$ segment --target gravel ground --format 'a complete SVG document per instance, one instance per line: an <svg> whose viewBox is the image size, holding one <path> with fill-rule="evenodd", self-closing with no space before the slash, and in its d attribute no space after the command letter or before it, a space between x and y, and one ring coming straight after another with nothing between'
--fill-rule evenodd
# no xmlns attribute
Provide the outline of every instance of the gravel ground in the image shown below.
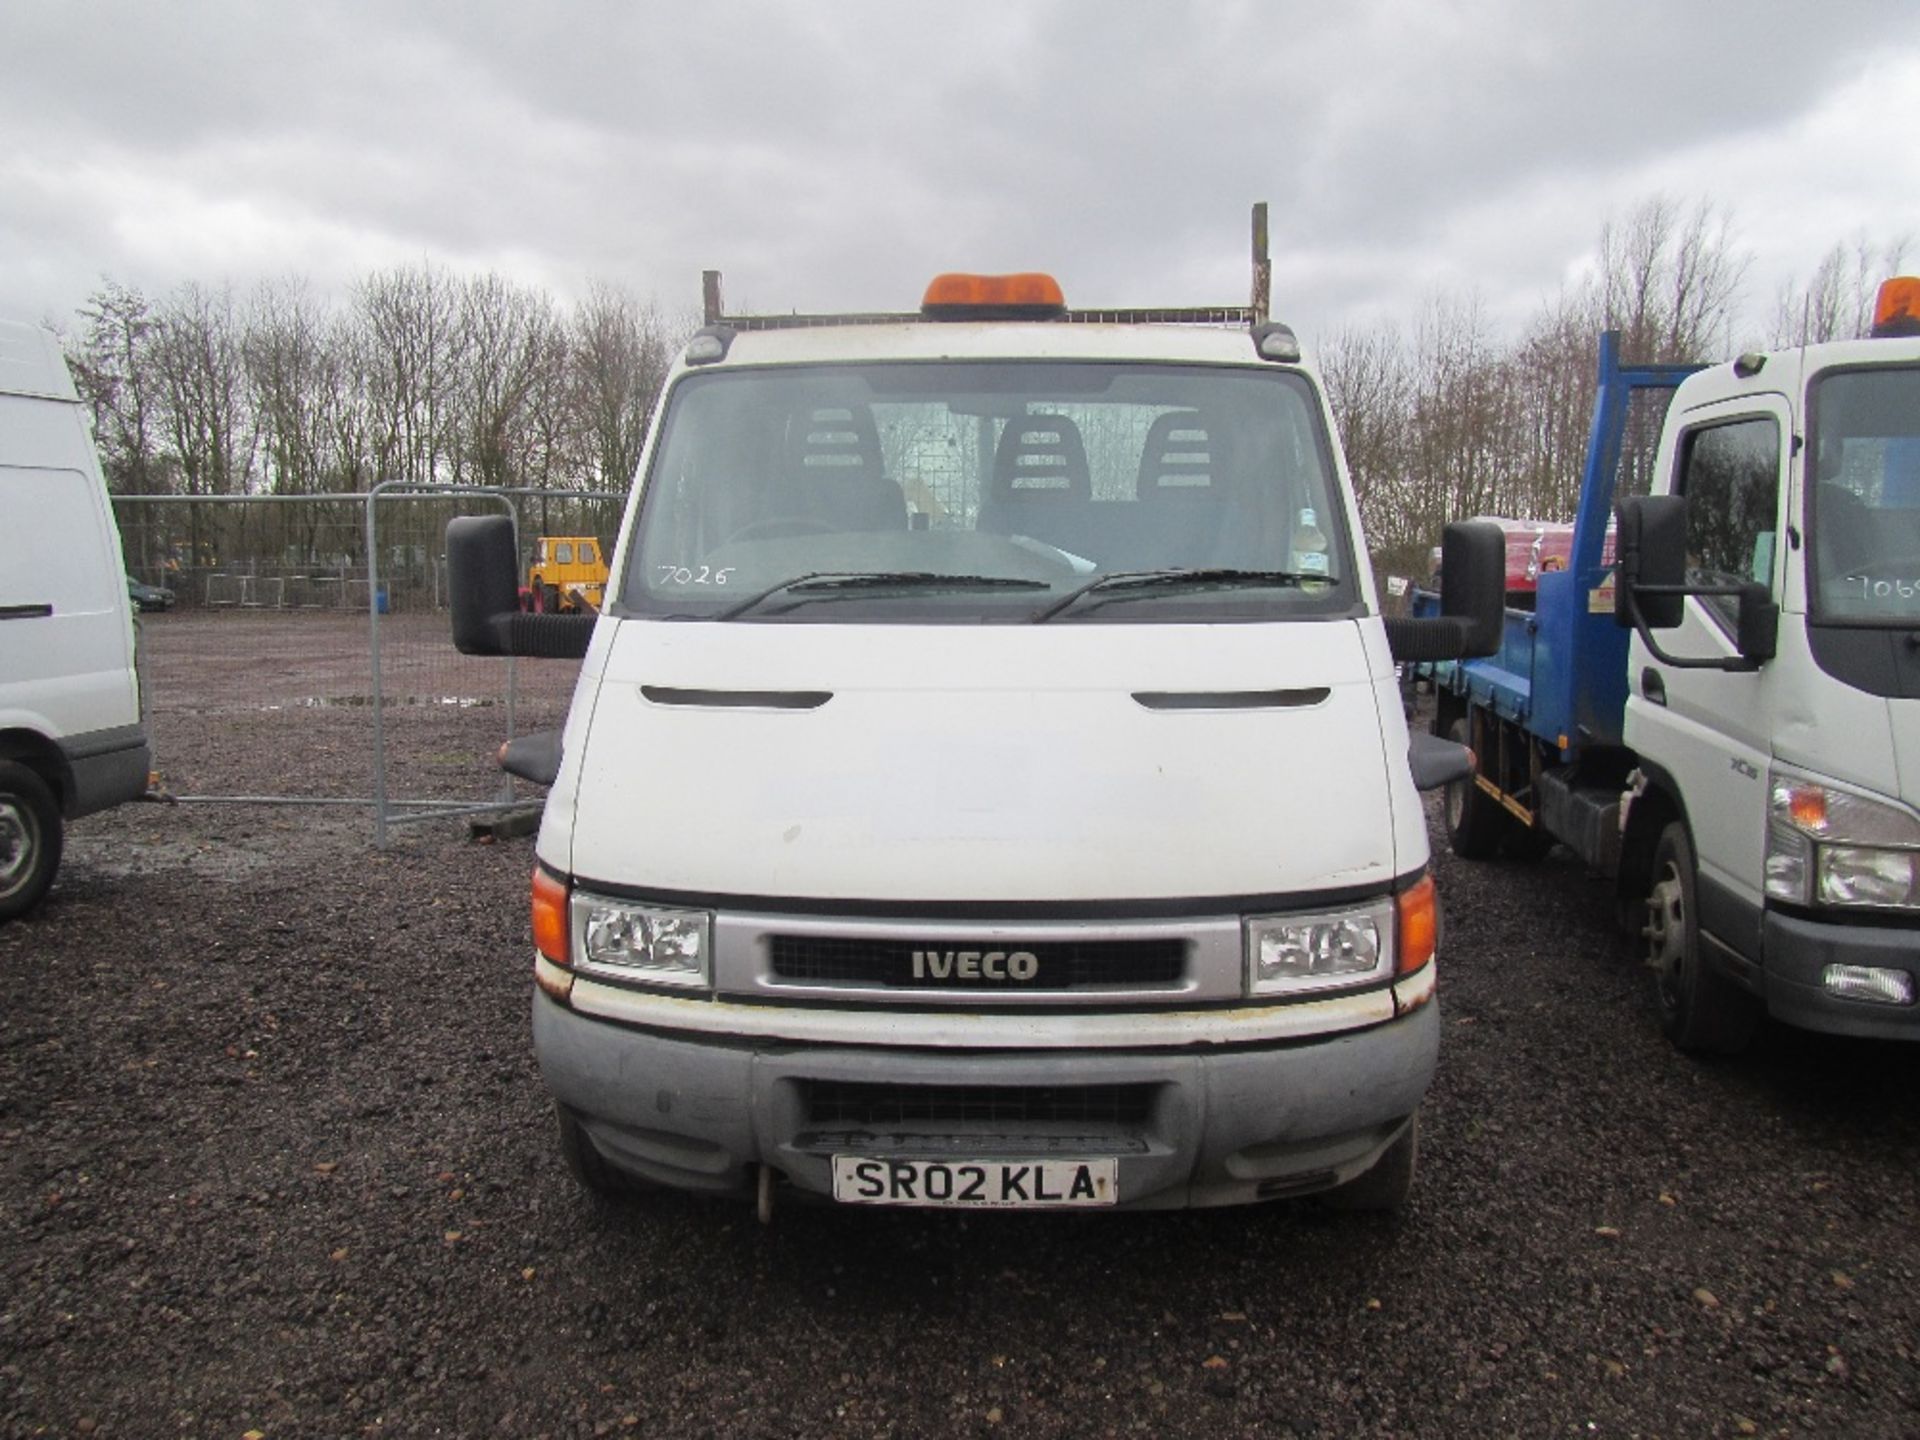
<svg viewBox="0 0 1920 1440"><path fill-rule="evenodd" d="M1774 1032L1743 1061L1702 1066L1660 1039L1629 947L1610 930L1604 889L1569 863L1476 867L1438 859L1448 930L1440 975L1445 1037L1413 1206L1397 1219L1328 1216L1303 1203L1232 1212L1075 1218L784 1208L764 1230L744 1207L667 1198L609 1208L579 1193L562 1168L528 1040L527 840L477 844L450 821L413 829L376 854L358 812L149 804L81 821L50 904L0 932L0 1433L115 1436L1020 1434L1399 1435L1920 1435L1919 1051ZM168 717L169 764L214 768L230 716ZM289 767L333 763L318 749L287 757Z"/></svg>

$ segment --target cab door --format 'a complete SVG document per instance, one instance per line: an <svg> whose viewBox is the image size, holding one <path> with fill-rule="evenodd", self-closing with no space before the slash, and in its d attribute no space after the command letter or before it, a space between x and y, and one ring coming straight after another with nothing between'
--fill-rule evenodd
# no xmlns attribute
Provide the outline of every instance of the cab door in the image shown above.
<svg viewBox="0 0 1920 1440"><path fill-rule="evenodd" d="M1748 901L1755 916L1761 903L1772 723L1781 667L1769 663L1748 671L1676 668L1656 660L1636 635L1629 649L1627 744L1676 786L1690 826L1702 882ZM1783 397L1760 394L1695 410L1662 453L1669 487L1687 498L1688 583L1706 586L1758 581L1767 584L1776 603L1782 599L1785 565L1783 546L1792 423ZM1688 596L1681 625L1662 634L1661 647L1675 657L1735 660L1737 603L1732 596ZM1714 930L1715 897L1709 892L1701 896L1702 916Z"/></svg>

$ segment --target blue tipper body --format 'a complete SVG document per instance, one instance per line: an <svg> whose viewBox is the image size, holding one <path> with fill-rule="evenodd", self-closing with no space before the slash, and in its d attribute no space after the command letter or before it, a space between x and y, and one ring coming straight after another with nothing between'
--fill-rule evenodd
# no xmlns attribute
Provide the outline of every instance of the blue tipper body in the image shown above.
<svg viewBox="0 0 1920 1440"><path fill-rule="evenodd" d="M1479 660L1421 664L1416 673L1529 731L1570 759L1588 745L1620 745L1626 698L1628 631L1616 623L1610 602L1594 610L1589 598L1607 585L1613 566L1602 560L1632 395L1635 390L1670 391L1700 366L1670 364L1623 366L1619 360L1619 332L1607 331L1600 336L1597 391L1568 569L1539 574L1533 611L1508 608L1500 652ZM1416 589L1413 614L1439 614L1439 595Z"/></svg>

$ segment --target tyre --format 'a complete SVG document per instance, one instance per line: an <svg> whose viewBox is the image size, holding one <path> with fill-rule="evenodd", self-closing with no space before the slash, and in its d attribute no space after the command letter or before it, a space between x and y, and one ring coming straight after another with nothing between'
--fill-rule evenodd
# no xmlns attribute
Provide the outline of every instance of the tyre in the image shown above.
<svg viewBox="0 0 1920 1440"><path fill-rule="evenodd" d="M1355 1179L1322 1194L1319 1202L1328 1209L1344 1212L1394 1212L1403 1208L1410 1196L1417 1168L1419 1116L1417 1111L1406 1127L1370 1169Z"/></svg>
<svg viewBox="0 0 1920 1440"><path fill-rule="evenodd" d="M1474 774L1447 785L1445 793L1445 820L1450 846L1454 854L1466 859L1489 859L1497 853L1511 818L1488 794L1477 786ZM1461 715L1452 720L1446 731L1446 738L1464 746L1471 744L1471 724L1469 716Z"/></svg>
<svg viewBox="0 0 1920 1440"><path fill-rule="evenodd" d="M1501 852L1505 858L1528 863L1536 863L1544 859L1557 843L1552 835L1539 825L1524 825L1515 817L1508 816L1509 823L1501 843Z"/></svg>
<svg viewBox="0 0 1920 1440"><path fill-rule="evenodd" d="M1646 961L1654 973L1656 1002L1663 1030L1678 1049L1691 1054L1734 1054L1744 1049L1751 1040L1761 1014L1757 999L1705 963L1701 953L1696 902L1697 870L1689 834L1683 821L1668 823L1657 844L1642 933L1646 943Z"/></svg>
<svg viewBox="0 0 1920 1440"><path fill-rule="evenodd" d="M44 898L58 868L63 848L62 819L52 791L37 773L18 762L0 761L0 922L27 913Z"/></svg>
<svg viewBox="0 0 1920 1440"><path fill-rule="evenodd" d="M546 614L562 613L563 602L560 590L555 585L547 584L541 587L539 606Z"/></svg>
<svg viewBox="0 0 1920 1440"><path fill-rule="evenodd" d="M556 1104L561 1154L569 1172L583 1189L603 1198L616 1198L628 1194L631 1187L624 1177L607 1162L597 1149L578 1118L563 1106Z"/></svg>

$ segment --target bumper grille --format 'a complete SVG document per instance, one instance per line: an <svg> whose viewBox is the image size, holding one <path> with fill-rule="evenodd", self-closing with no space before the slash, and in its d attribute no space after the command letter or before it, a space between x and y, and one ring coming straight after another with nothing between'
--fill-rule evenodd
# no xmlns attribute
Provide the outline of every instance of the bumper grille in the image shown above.
<svg viewBox="0 0 1920 1440"><path fill-rule="evenodd" d="M1102 1127L1142 1125L1148 1117L1156 1087L1150 1083L1071 1086L929 1086L805 1080L802 1085L806 1118L813 1125L881 1128L902 1125L955 1124L1066 1124Z"/></svg>
<svg viewBox="0 0 1920 1440"><path fill-rule="evenodd" d="M1177 939L1064 942L1022 942L1002 953L1033 956L1033 973L1017 979L959 976L956 945L935 950L900 941L856 938L777 935L770 937L772 973L779 980L798 983L838 983L887 988L1003 991L1165 987L1186 978L1187 944Z"/></svg>

